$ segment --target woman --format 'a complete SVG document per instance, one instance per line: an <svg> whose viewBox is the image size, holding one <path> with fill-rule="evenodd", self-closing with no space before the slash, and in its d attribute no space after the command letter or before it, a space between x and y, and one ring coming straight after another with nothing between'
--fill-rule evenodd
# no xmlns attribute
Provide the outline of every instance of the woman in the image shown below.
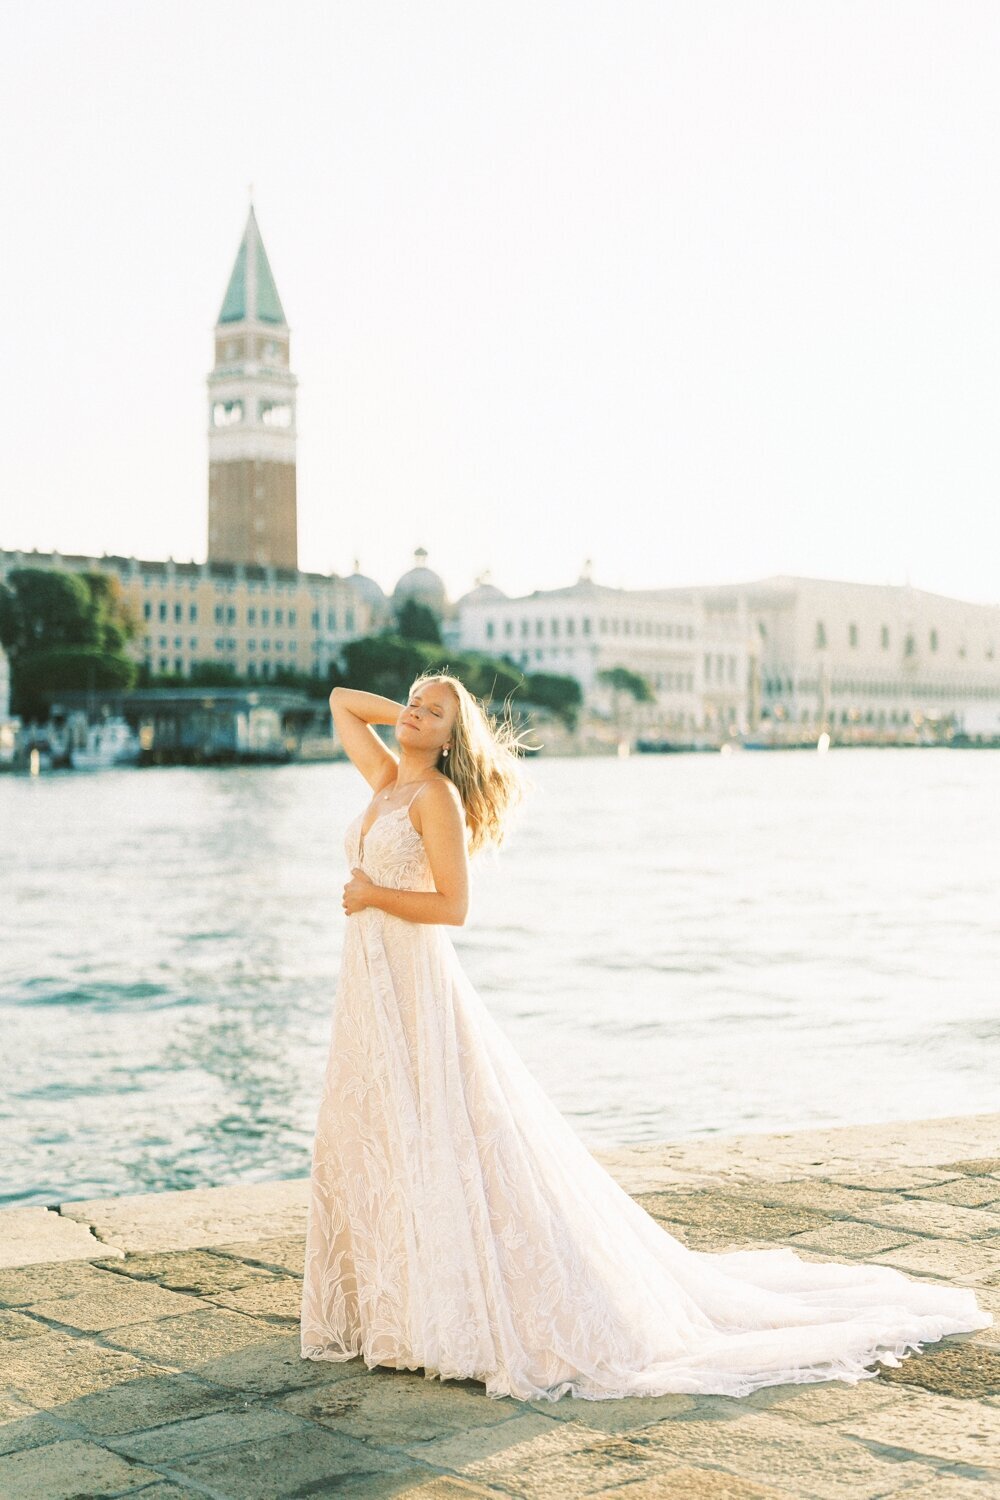
<svg viewBox="0 0 1000 1500"><path fill-rule="evenodd" d="M503 842L505 821L521 794L517 741L508 722L498 726L454 675L431 671L418 677L405 705L365 692L335 688L330 703L342 743L376 795L347 831L345 847L352 874L342 896L347 925L312 1163L301 1323L302 1357L424 1371L425 1378L480 1380L490 1396L556 1400L567 1394L590 1400L681 1392L743 1396L765 1385L872 1378L923 1342L992 1325L970 1290L920 1282L889 1267L803 1261L788 1248L712 1253L692 1251L665 1231L600 1166L530 1073L464 974L445 928L464 924L468 907L468 855ZM393 722L400 751L399 762L369 726Z"/></svg>

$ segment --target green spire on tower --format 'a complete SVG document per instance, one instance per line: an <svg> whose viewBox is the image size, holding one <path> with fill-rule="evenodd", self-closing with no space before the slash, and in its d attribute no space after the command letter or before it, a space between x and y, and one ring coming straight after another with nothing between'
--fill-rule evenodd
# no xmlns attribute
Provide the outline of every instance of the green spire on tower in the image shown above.
<svg viewBox="0 0 1000 1500"><path fill-rule="evenodd" d="M229 281L218 322L224 324L252 321L287 327L286 321L274 279L263 244L252 204L246 226Z"/></svg>

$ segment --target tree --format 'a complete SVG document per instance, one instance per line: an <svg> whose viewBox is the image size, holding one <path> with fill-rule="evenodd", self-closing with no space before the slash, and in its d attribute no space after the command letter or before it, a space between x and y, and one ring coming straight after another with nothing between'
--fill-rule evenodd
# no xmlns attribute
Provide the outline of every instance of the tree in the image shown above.
<svg viewBox="0 0 1000 1500"><path fill-rule="evenodd" d="M412 641L390 632L381 635L364 637L347 642L341 650L343 684L401 701L414 678L426 668L436 647Z"/></svg>
<svg viewBox="0 0 1000 1500"><path fill-rule="evenodd" d="M570 730L575 728L582 701L582 691L578 680L567 675L544 673L532 673L525 680L524 693L526 700L540 707L544 707L557 715Z"/></svg>
<svg viewBox="0 0 1000 1500"><path fill-rule="evenodd" d="M204 659L191 662L189 676L183 680L187 685L202 687L231 687L240 685L241 680L234 665L227 662L221 662L210 659ZM162 681L163 673L156 681Z"/></svg>
<svg viewBox="0 0 1000 1500"><path fill-rule="evenodd" d="M39 717L61 691L81 688L98 692L109 690L126 690L134 684L137 672L135 663L122 656L116 656L90 646L67 646L30 654L20 662L16 681L19 704L34 708L34 713L21 713L24 718Z"/></svg>
<svg viewBox="0 0 1000 1500"><path fill-rule="evenodd" d="M82 576L46 569L23 568L10 571L6 584L0 584L0 641L10 658L12 669L32 652L64 645L94 644L90 624L92 608L91 593Z"/></svg>
<svg viewBox="0 0 1000 1500"><path fill-rule="evenodd" d="M12 710L28 721L44 718L58 692L68 689L128 689L136 681L137 665L123 650L141 628L125 601L119 579L97 572L75 574L55 569L13 569L0 587L0 641L10 658Z"/></svg>
<svg viewBox="0 0 1000 1500"><path fill-rule="evenodd" d="M427 605L412 598L406 598L396 615L396 634L406 640L430 643L441 645L440 621L432 609Z"/></svg>
<svg viewBox="0 0 1000 1500"><path fill-rule="evenodd" d="M85 572L81 576L90 594L92 628L96 644L104 651L112 655L123 655L126 646L141 633L142 625L124 594L120 580L116 576L99 572Z"/></svg>
<svg viewBox="0 0 1000 1500"><path fill-rule="evenodd" d="M500 702L522 689L525 682L524 674L515 663L476 652L448 652L440 645L406 639L389 631L380 635L361 638L347 643L341 650L341 669L330 673L331 687L339 684L381 694L402 703L414 679L424 671L443 671L458 678L471 694L487 704Z"/></svg>
<svg viewBox="0 0 1000 1500"><path fill-rule="evenodd" d="M313 676L297 667L284 664L275 664L272 677L263 680L268 685L301 691L308 696L321 702L329 696L330 689L325 686L322 679Z"/></svg>
<svg viewBox="0 0 1000 1500"><path fill-rule="evenodd" d="M596 673L597 680L606 684L612 689L613 699L613 709L616 731L620 733L621 717L621 694L630 694L636 703L655 702L655 695L647 678L620 665L601 670Z"/></svg>

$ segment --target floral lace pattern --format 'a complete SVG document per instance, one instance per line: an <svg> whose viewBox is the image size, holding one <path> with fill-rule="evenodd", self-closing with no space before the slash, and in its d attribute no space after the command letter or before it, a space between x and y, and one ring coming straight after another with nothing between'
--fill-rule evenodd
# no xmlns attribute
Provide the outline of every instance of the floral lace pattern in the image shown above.
<svg viewBox="0 0 1000 1500"><path fill-rule="evenodd" d="M413 923L371 907L348 917L312 1158L300 1333L302 1357L422 1370L427 1378L481 1380L490 1396L556 1400L565 1395L595 1400L680 1392L742 1396L766 1385L873 1378L875 1358L891 1366L926 1342L992 1325L970 1289L920 1282L886 1266L807 1262L787 1248L709 1253L690 1250L655 1222L602 1168L527 1068L471 983L442 924ZM406 804L376 818L360 846L364 812L347 829L344 855L382 886L433 891L431 868Z"/></svg>

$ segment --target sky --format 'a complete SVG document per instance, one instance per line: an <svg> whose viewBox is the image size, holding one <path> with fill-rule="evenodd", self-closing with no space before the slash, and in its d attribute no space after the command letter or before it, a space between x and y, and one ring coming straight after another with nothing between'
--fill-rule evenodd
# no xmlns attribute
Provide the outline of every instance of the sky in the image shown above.
<svg viewBox="0 0 1000 1500"><path fill-rule="evenodd" d="M656 0L344 0L221 1L10 0L0 65L0 253L7 355L0 363L0 547L204 560L207 543L207 392L213 333L251 198L289 324L298 395L299 566L346 575L356 560L389 591L421 545L454 599L483 573L511 595L573 583L589 561L597 582L626 589L731 582L783 574L902 584L983 602L1000 602L1000 5L965 0Z"/></svg>

